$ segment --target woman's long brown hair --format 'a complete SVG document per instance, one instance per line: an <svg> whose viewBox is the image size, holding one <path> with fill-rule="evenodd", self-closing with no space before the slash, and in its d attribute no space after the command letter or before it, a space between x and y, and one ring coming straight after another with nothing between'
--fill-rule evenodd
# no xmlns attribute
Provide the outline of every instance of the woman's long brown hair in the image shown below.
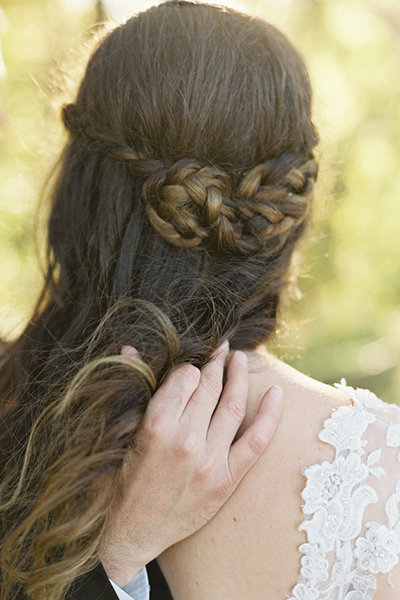
<svg viewBox="0 0 400 600"><path fill-rule="evenodd" d="M11 600L22 587L31 600L59 600L74 578L92 568L107 536L107 516L112 509L119 469L151 396L172 366L185 360L202 367L222 340L229 339L232 348L253 349L270 336L276 326L280 292L285 284L292 252L308 221L317 167L312 153L318 139L311 120L311 92L307 72L299 54L279 31L262 21L221 7L173 1L139 14L107 36L91 56L75 102L63 107L63 120L70 136L62 153L53 189L48 231L47 273L43 290L31 320L22 335L6 347L0 369L1 424L0 431L2 479L0 489L1 541L0 568L2 581L0 600ZM140 359L120 355L122 345L131 344L140 352Z"/></svg>

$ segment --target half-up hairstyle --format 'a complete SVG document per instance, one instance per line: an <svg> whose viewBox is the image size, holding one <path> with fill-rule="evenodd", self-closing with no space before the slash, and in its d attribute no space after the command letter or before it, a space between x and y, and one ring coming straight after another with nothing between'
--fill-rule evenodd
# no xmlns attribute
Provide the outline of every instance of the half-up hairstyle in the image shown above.
<svg viewBox="0 0 400 600"><path fill-rule="evenodd" d="M60 600L73 579L94 567L107 535L108 516L113 507L121 463L133 440L151 395L175 363L187 361L202 367L222 340L229 339L232 348L251 349L266 341L276 328L280 294L288 279L288 270L294 249L309 220L317 168L313 153L318 138L311 120L311 90L304 62L282 33L263 21L221 7L173 1L141 13L111 32L91 56L75 101L63 107L62 118L69 135L56 172L48 230L48 266L44 287L30 322L21 336L5 347L0 370L1 423L0 430L2 476L0 490L1 540L0 567L2 580L0 600L10 600L21 587L31 600ZM132 345L140 352L140 359L119 354L124 343Z"/></svg>

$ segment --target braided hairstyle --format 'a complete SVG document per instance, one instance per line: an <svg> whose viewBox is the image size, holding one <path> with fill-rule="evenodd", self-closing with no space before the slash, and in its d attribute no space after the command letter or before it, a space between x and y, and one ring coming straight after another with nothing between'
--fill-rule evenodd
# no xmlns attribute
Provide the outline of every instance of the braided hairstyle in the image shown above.
<svg viewBox="0 0 400 600"><path fill-rule="evenodd" d="M107 535L108 515L113 506L121 463L138 427L152 393L174 365L185 360L202 367L218 344L228 338L233 348L250 349L267 340L276 327L280 293L286 283L292 254L309 220L317 168L313 153L318 138L311 120L311 88L303 60L284 35L265 22L225 8L182 1L170 1L139 14L110 33L97 48L90 59L75 101L63 107L62 116L69 135L56 172L48 230L48 266L43 290L27 328L17 340L7 345L0 366L0 409L8 427L0 426L1 476L0 495L1 537L0 568L2 580L0 600L9 600L21 586L32 600L59 600L71 581L92 567ZM141 359L119 355L123 344L135 345Z"/></svg>

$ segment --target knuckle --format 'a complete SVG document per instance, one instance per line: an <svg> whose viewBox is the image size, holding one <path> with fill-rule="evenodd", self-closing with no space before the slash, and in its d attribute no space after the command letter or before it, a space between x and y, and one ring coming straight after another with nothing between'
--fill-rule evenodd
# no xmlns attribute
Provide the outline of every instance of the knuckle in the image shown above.
<svg viewBox="0 0 400 600"><path fill-rule="evenodd" d="M192 364L186 363L179 368L180 373L185 381L193 387L197 387L200 381L200 370Z"/></svg>
<svg viewBox="0 0 400 600"><path fill-rule="evenodd" d="M209 374L202 379L202 384L208 394L215 396L220 396L223 387L221 379L215 375Z"/></svg>
<svg viewBox="0 0 400 600"><path fill-rule="evenodd" d="M160 440L164 439L166 432L166 427L165 420L161 416L156 414L156 415L149 416L144 420L143 425L143 433L147 439L149 439L153 441L157 439Z"/></svg>
<svg viewBox="0 0 400 600"><path fill-rule="evenodd" d="M197 472L200 479L204 480L212 478L212 474L214 470L215 465L215 461L213 458L209 458L204 460L199 464Z"/></svg>
<svg viewBox="0 0 400 600"><path fill-rule="evenodd" d="M176 444L175 448L175 452L178 458L189 458L196 454L197 449L198 437L196 431L192 431L181 437Z"/></svg>
<svg viewBox="0 0 400 600"><path fill-rule="evenodd" d="M233 418L239 422L242 422L246 414L246 405L237 398L233 398L226 402L226 408Z"/></svg>
<svg viewBox="0 0 400 600"><path fill-rule="evenodd" d="M216 496L221 499L225 499L232 493L233 489L233 480L232 475L228 473L217 482L216 490Z"/></svg>
<svg viewBox="0 0 400 600"><path fill-rule="evenodd" d="M255 454L261 454L266 448L268 444L268 440L266 436L261 434L262 433L258 433L256 434L250 438L249 443L250 450Z"/></svg>

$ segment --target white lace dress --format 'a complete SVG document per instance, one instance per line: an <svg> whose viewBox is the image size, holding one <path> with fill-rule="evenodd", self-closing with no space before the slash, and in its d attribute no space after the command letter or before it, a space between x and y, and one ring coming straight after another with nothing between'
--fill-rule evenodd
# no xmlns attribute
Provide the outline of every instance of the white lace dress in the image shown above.
<svg viewBox="0 0 400 600"><path fill-rule="evenodd" d="M307 541L299 547L302 554L300 577L290 596L285 596L291 600L370 600L375 597L378 574L387 574L389 586L393 586L389 574L399 561L400 539L400 407L382 402L369 390L351 388L343 381L335 385L352 399L352 405L342 406L326 420L318 438L334 447L336 454L334 460L306 467L303 471L306 478L306 484L302 493L304 520L298 528L306 533ZM389 598L400 598L400 589Z"/></svg>

